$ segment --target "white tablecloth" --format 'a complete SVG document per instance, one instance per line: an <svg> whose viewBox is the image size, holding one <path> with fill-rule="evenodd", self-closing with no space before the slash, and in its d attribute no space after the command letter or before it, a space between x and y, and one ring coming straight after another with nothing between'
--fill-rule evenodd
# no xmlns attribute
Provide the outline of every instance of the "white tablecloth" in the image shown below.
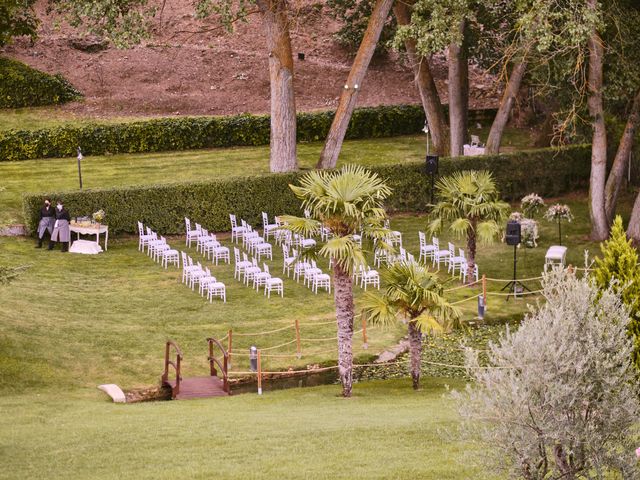
<svg viewBox="0 0 640 480"><path fill-rule="evenodd" d="M80 239L80 235L96 235L96 242L99 246L99 240L100 234L104 234L105 240L105 244L104 249L107 250L108 238L108 225L98 224L94 224L89 226L85 226L77 224L72 222L70 225L70 231L77 233L77 238Z"/></svg>

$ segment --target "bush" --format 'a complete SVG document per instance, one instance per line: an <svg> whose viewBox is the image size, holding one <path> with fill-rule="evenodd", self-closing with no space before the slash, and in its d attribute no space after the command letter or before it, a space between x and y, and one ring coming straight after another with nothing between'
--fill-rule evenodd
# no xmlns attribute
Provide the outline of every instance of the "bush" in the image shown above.
<svg viewBox="0 0 640 480"><path fill-rule="evenodd" d="M25 195L23 201L24 215L28 230L33 232L37 225L39 208L44 195L53 201L62 198L72 216L84 216L101 209L105 210L112 233L124 232L135 233L137 219L165 234L184 233L184 216L188 216L214 231L229 230L229 213L234 213L252 223L261 224L260 212L265 211L271 215L282 214L299 214L299 204L288 186L299 178L301 172L247 177L240 177L203 182L170 184ZM534 190L544 195L556 195L588 185L591 149L587 146L573 146L559 150L547 149L504 155L481 157L443 158L440 162L440 174L445 175L457 170L484 169L492 171L498 187L508 200L519 198L525 193ZM424 211L430 200L430 177L424 173L424 163L417 162L401 165L383 165L370 168L382 176L393 191L386 204L390 211Z"/></svg>
<svg viewBox="0 0 640 480"><path fill-rule="evenodd" d="M75 156L77 146L81 146L85 154L96 155L111 153L137 153L224 147L268 145L270 140L270 116L244 114L235 116L166 118L135 122L114 124L88 124L80 126L65 126L48 129L25 131L10 130L0 133L0 161L15 161L39 158ZM385 106L355 109L345 138L351 139L386 137L419 133L424 125L424 115L421 105L406 105L402 106ZM334 114L331 110L322 112L302 113L297 114L297 140L301 142L320 141L327 136ZM494 115L494 110L474 112L474 118Z"/></svg>
<svg viewBox="0 0 640 480"><path fill-rule="evenodd" d="M611 290L601 291L586 278L579 279L564 270L547 275L543 283L545 302L528 315L515 333L507 332L496 345L490 345L487 364L479 365L479 352L469 352L467 366L475 382L462 394L456 394L461 415L473 439L480 437L488 448L483 451L483 456L491 459L491 470L499 469L508 472L510 478L536 479L639 478L640 471L635 453L637 418L640 413L636 372L630 360L633 345L627 334L628 313L618 296Z"/></svg>
<svg viewBox="0 0 640 480"><path fill-rule="evenodd" d="M39 106L59 104L75 100L83 96L76 90L61 74L51 75L32 68L20 62L10 59L0 57L0 108L14 108Z"/></svg>

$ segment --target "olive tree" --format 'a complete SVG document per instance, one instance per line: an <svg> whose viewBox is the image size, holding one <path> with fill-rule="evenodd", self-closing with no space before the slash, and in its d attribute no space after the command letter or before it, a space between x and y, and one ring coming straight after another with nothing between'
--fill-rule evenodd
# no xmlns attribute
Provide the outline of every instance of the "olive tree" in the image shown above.
<svg viewBox="0 0 640 480"><path fill-rule="evenodd" d="M627 335L628 313L619 296L611 290L600 291L589 279L579 278L565 271L556 271L544 277L543 289L546 302L528 314L516 332L507 331L497 344L489 345L487 366L480 366L477 352L468 351L467 366L474 383L463 392L455 392L465 431L471 433L491 447L483 451L493 453L493 468L505 469L512 477L532 480L594 478L637 478L640 473L635 453L634 437L639 410L637 380L635 370L630 360L633 344Z"/></svg>

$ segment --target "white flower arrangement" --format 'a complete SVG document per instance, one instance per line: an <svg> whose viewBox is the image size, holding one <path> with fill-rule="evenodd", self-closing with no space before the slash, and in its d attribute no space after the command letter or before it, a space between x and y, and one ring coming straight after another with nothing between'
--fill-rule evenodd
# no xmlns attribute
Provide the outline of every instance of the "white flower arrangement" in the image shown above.
<svg viewBox="0 0 640 480"><path fill-rule="evenodd" d="M519 223L524 219L524 217L522 213L515 211L511 213L509 217L509 221L515 221Z"/></svg>
<svg viewBox="0 0 640 480"><path fill-rule="evenodd" d="M521 208L527 218L532 218L545 206L544 200L540 196L535 193L530 193L521 199Z"/></svg>
<svg viewBox="0 0 640 480"><path fill-rule="evenodd" d="M520 222L521 226L521 242L524 246L528 248L532 248L537 247L537 240L539 237L538 224L535 220L527 218L523 218Z"/></svg>
<svg viewBox="0 0 640 480"><path fill-rule="evenodd" d="M92 219L93 217L94 222L101 223L102 223L106 215L104 211L105 210L100 209L92 214Z"/></svg>
<svg viewBox="0 0 640 480"><path fill-rule="evenodd" d="M544 213L544 218L550 221L565 220L569 222L573 221L573 216L569 206L564 204L555 204L550 206L548 210Z"/></svg>

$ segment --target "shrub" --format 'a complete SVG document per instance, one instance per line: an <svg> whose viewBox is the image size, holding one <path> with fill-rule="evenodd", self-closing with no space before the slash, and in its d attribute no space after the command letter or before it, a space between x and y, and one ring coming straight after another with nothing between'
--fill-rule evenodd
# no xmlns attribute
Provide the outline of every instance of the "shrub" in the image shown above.
<svg viewBox="0 0 640 480"><path fill-rule="evenodd" d="M25 195L23 201L24 217L30 232L36 228L43 194L55 201L62 197L72 216L87 216L100 209L104 209L112 233L124 232L135 233L136 220L143 221L164 234L184 233L184 216L191 217L211 230L222 231L229 229L228 213L234 213L252 223L261 224L261 210L272 214L299 214L299 206L288 186L300 176L299 172L248 177L239 177L202 182L155 185ZM548 195L555 195L588 185L590 158L590 147L577 146L556 151L550 149L487 157L443 158L440 162L440 173L448 174L454 171L481 168L492 171L499 189L507 193L505 198L519 198L523 193L534 189ZM390 211L425 211L430 201L430 177L424 173L424 165L421 161L407 164L367 167L382 176L393 191L386 204Z"/></svg>
<svg viewBox="0 0 640 480"><path fill-rule="evenodd" d="M596 267L593 273L596 283L603 291L610 287L621 296L623 302L629 310L631 318L628 329L634 343L633 361L640 370L640 271L637 266L638 262L638 252L632 245L632 241L627 239L621 216L616 216L609 239L601 244L602 258L596 258Z"/></svg>
<svg viewBox="0 0 640 480"><path fill-rule="evenodd" d="M516 333L507 332L496 345L490 345L486 369L479 365L477 352L469 352L467 365L475 382L464 394L455 393L466 430L479 437L488 447L483 454L492 460L492 467L508 471L511 477L535 480L568 478L639 478L634 431L639 413L637 379L630 357L633 346L626 333L629 316L619 297L611 289L601 293L587 278L580 279L561 270L546 277L543 285L546 302L526 317Z"/></svg>
<svg viewBox="0 0 640 480"><path fill-rule="evenodd" d="M17 108L59 104L78 99L82 96L61 74L51 75L32 68L20 62L10 59L0 57L0 108Z"/></svg>
<svg viewBox="0 0 640 480"><path fill-rule="evenodd" d="M10 130L0 133L0 161L13 161L40 158L75 156L77 146L81 146L85 154L96 155L111 153L137 153L224 147L268 145L270 140L270 116L244 114L224 117L196 117L166 118L115 124L87 124L80 126L65 126L48 129L25 131ZM421 106L415 105L373 107L355 109L346 134L346 139L375 138L419 133L424 126L424 114ZM297 114L297 138L299 142L321 141L327 136L334 114L331 110L322 112L302 113ZM476 117L493 115L493 110L474 112Z"/></svg>

